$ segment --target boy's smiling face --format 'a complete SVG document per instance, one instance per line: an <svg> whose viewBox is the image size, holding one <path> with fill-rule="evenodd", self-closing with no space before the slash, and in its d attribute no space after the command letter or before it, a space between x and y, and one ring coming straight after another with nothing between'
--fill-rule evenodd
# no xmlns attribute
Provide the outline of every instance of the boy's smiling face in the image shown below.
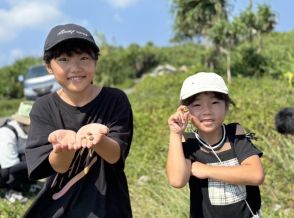
<svg viewBox="0 0 294 218"><path fill-rule="evenodd" d="M70 92L82 92L87 89L89 85L93 80L95 74L96 62L87 52L77 53L74 52L70 55L66 54L62 54L58 57L51 60L50 64L46 64L48 72L54 74L55 78L60 84L64 89Z"/></svg>

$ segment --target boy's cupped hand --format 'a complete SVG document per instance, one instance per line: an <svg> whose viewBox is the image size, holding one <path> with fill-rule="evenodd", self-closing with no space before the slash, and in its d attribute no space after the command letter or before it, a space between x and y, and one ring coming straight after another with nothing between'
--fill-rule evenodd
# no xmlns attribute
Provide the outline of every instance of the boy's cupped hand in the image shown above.
<svg viewBox="0 0 294 218"><path fill-rule="evenodd" d="M53 144L53 150L56 154L61 152L77 150L83 147L86 148L91 148L95 145L99 143L102 139L103 136L108 134L109 130L110 129L106 126L102 124L96 123L92 123L86 125L82 127L76 132L72 130L68 130L62 129L56 130L49 134L48 139L49 142Z"/></svg>
<svg viewBox="0 0 294 218"><path fill-rule="evenodd" d="M79 129L76 136L76 145L79 149L81 147L88 148L92 148L94 144L95 145L99 143L104 135L107 135L109 131L108 127L102 124L96 123L92 123L84 126Z"/></svg>
<svg viewBox="0 0 294 218"><path fill-rule="evenodd" d="M75 132L71 130L59 129L60 130L56 130L49 134L48 139L49 142L52 143L53 147L53 151L56 153L58 153L66 151L75 150L76 132Z"/></svg>

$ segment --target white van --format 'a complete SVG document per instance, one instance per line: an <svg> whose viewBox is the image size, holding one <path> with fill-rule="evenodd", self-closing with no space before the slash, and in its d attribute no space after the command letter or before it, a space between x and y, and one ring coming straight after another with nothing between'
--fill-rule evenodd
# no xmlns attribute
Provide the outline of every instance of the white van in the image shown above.
<svg viewBox="0 0 294 218"><path fill-rule="evenodd" d="M24 96L30 100L34 100L38 97L50 93L57 91L60 87L59 83L55 80L54 75L48 73L44 65L37 65L32 67L31 67L25 75L19 77L19 81L23 82L24 88Z"/></svg>

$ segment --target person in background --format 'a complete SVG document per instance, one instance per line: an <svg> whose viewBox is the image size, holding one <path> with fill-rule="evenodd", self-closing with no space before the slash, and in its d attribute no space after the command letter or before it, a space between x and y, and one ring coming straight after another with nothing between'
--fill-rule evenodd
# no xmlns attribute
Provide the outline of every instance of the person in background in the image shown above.
<svg viewBox="0 0 294 218"><path fill-rule="evenodd" d="M29 191L30 186L33 182L28 179L27 168L25 157L25 150L28 134L30 123L29 113L32 107L32 102L21 102L17 112L11 116L11 120L7 120L0 129L0 167L1 165L0 187L9 190L5 195L6 199L13 202L16 200L24 201L28 200L21 193Z"/></svg>
<svg viewBox="0 0 294 218"><path fill-rule="evenodd" d="M190 192L190 217L205 218L212 218L216 217L220 218L235 217L241 218L260 217L261 200L260 196L259 185L263 183L264 179L264 173L260 158L262 152L256 148L246 136L244 128L238 123L223 124L229 109L229 104L234 104L228 94L228 89L222 77L214 73L200 72L187 78L183 83L180 94L181 105L177 109L168 119L168 123L170 130L168 155L167 160L167 174L169 182L173 187L182 188L189 182ZM185 130L189 121L196 130L186 133Z"/></svg>
<svg viewBox="0 0 294 218"><path fill-rule="evenodd" d="M62 88L56 92L38 98L34 104L30 114L31 122L26 152L29 176L32 180L47 178L46 184L24 216L28 218L37 217L47 218L51 217L74 218L90 217L95 218L128 218L132 216L127 180L124 171L125 162L128 155L131 144L133 132L133 119L131 106L125 93L119 89L108 87L101 87L93 84L99 52L99 48L90 32L82 26L74 24L57 25L51 29L45 41L43 59L49 74L53 74Z"/></svg>
<svg viewBox="0 0 294 218"><path fill-rule="evenodd" d="M284 135L288 134L290 135L294 135L294 108L292 107L285 107L287 108L283 108L278 111L275 116L275 125L276 129L280 134L284 134Z"/></svg>

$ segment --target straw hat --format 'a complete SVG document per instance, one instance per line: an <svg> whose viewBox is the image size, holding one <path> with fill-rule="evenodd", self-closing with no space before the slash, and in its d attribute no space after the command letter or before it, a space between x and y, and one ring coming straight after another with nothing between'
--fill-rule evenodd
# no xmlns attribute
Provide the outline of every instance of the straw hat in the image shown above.
<svg viewBox="0 0 294 218"><path fill-rule="evenodd" d="M30 125L30 119L29 114L32 108L32 103L28 102L21 102L20 104L17 112L10 117L18 122L26 125Z"/></svg>

